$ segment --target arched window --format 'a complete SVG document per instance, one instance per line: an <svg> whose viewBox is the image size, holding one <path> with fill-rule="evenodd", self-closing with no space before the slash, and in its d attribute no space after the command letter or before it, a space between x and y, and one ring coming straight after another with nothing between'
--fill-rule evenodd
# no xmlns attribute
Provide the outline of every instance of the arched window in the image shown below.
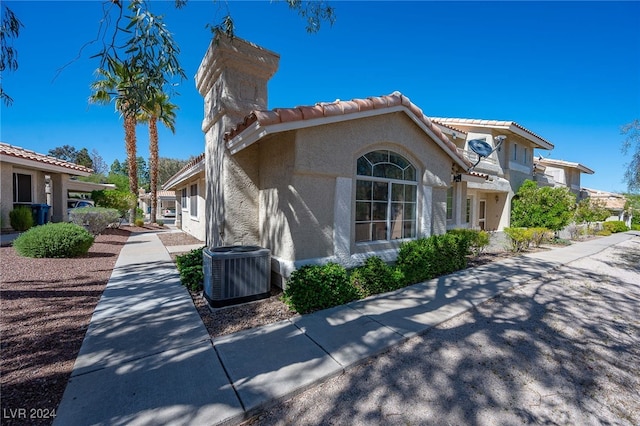
<svg viewBox="0 0 640 426"><path fill-rule="evenodd" d="M415 167L404 157L394 152L386 150L378 150L367 153L357 160L356 203L356 217L355 222L356 242L416 238L417 175Z"/></svg>

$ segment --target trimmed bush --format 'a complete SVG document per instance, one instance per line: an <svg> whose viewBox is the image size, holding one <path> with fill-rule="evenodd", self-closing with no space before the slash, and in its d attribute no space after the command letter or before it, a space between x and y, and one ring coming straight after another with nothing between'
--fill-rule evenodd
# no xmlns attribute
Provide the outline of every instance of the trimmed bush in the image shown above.
<svg viewBox="0 0 640 426"><path fill-rule="evenodd" d="M25 206L21 206L14 209L9 212L10 224L15 231L22 232L26 231L31 228L34 224L33 212L32 212L31 208Z"/></svg>
<svg viewBox="0 0 640 426"><path fill-rule="evenodd" d="M294 311L303 314L347 303L360 297L358 289L352 285L343 266L335 263L330 263L321 266L315 265L306 265L294 271L288 281L282 300Z"/></svg>
<svg viewBox="0 0 640 426"><path fill-rule="evenodd" d="M451 229L446 233L457 235L462 238L466 240L469 247L469 254L475 256L479 256L486 248L490 242L490 236L488 232L483 230L477 230L462 228L458 228L456 229Z"/></svg>
<svg viewBox="0 0 640 426"><path fill-rule="evenodd" d="M629 230L629 229L623 221L607 221L603 223L603 226L605 231L609 231L611 233L625 232Z"/></svg>
<svg viewBox="0 0 640 426"><path fill-rule="evenodd" d="M374 256L366 259L365 264L353 270L350 277L351 282L355 287L359 289L362 297L367 297L371 295L387 292L403 287L405 284L404 276L400 270L390 266L378 257Z"/></svg>
<svg viewBox="0 0 640 426"><path fill-rule="evenodd" d="M203 248L195 249L185 254L176 256L176 265L179 272L182 284L190 290L193 291L200 291L203 287L204 276L203 269Z"/></svg>
<svg viewBox="0 0 640 426"><path fill-rule="evenodd" d="M81 207L83 208L72 209L69 214L69 218L71 222L83 227L95 236L100 234L111 225L119 224L120 218L120 214L118 210L109 208L97 207Z"/></svg>
<svg viewBox="0 0 640 426"><path fill-rule="evenodd" d="M34 227L20 236L14 241L13 245L17 253L25 257L42 258L66 258L77 257L86 254L94 241L94 237L86 230L82 227L72 223L49 223L44 225Z"/></svg>
<svg viewBox="0 0 640 426"><path fill-rule="evenodd" d="M529 228L529 232L531 233L531 241L536 248L540 246L544 241L550 241L553 236L553 232L548 229L543 227L536 227L534 228Z"/></svg>
<svg viewBox="0 0 640 426"><path fill-rule="evenodd" d="M135 218L134 225L138 227L143 227L144 225L144 220L142 219L136 219Z"/></svg>
<svg viewBox="0 0 640 426"><path fill-rule="evenodd" d="M403 243L400 248L396 265L404 276L406 283L413 284L421 282L465 268L467 264L467 255L470 249L469 241L466 237L452 233L442 235L434 235L430 237Z"/></svg>
<svg viewBox="0 0 640 426"><path fill-rule="evenodd" d="M504 231L507 236L509 240L510 246L511 251L516 252L520 252L526 250L530 246L533 236L533 232L529 228L517 227L511 228L504 228Z"/></svg>

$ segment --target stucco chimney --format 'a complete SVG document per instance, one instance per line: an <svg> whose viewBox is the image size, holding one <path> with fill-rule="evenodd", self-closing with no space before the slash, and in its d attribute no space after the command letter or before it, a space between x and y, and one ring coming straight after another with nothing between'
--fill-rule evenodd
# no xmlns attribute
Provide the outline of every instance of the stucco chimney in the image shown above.
<svg viewBox="0 0 640 426"><path fill-rule="evenodd" d="M206 244L211 248L225 243L225 194L233 191L234 162L225 146L224 133L240 122L253 110L263 110L267 108L267 84L278 68L279 55L249 42L236 37L230 38L223 34L217 32L212 40L195 77L197 89L204 98L204 116L202 127L205 137L206 223Z"/></svg>

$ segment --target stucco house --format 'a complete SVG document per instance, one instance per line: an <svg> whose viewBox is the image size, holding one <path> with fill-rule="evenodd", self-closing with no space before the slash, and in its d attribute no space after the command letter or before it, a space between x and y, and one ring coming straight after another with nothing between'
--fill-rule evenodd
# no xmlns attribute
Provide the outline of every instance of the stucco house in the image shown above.
<svg viewBox="0 0 640 426"><path fill-rule="evenodd" d="M431 118L455 144L461 154L476 165L474 171L489 175L487 180L469 182L465 193L459 193L459 188L451 186L449 196L465 206L464 210L458 211L456 215L449 215L448 228L463 227L468 223L470 228L491 231L499 231L510 225L511 200L524 181L533 178L534 158L534 149L543 150L553 150L554 144L514 121L435 117ZM481 139L495 149L489 157L480 159L469 147L469 141ZM495 139L500 136L504 138L501 144Z"/></svg>
<svg viewBox="0 0 640 426"><path fill-rule="evenodd" d="M108 186L75 180L74 177L91 175L92 170L83 166L75 164L19 147L0 142L0 213L2 217L2 228L10 228L9 212L19 206L30 206L37 204L50 206L47 218L54 222L68 221L67 204L70 192L79 193L88 193L95 189L104 189Z"/></svg>
<svg viewBox="0 0 640 426"><path fill-rule="evenodd" d="M538 186L565 187L575 194L577 201L579 201L590 196L589 192L581 190L581 174L595 174L593 170L580 163L559 160L541 157L535 160L535 175L534 180L538 181Z"/></svg>
<svg viewBox="0 0 640 426"><path fill-rule="evenodd" d="M205 101L205 153L191 162L162 187L166 190L175 190L181 207L180 227L212 247L224 245L257 245L271 249L273 273L278 285L299 265L332 261L354 266L373 253L392 261L402 241L447 232L447 193L452 184L463 194L469 182L481 182L489 178L486 174L468 171L472 164L437 126L407 97L401 93L344 101L322 102L314 105L267 110L267 82L277 69L279 55L243 40L217 35L210 45L196 76L196 84ZM463 203L454 207L463 210Z"/></svg>

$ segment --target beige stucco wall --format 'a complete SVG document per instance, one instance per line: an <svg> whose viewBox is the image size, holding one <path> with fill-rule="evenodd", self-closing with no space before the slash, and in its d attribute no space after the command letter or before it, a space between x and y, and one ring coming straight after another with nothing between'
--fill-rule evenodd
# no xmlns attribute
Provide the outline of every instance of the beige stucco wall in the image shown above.
<svg viewBox="0 0 640 426"><path fill-rule="evenodd" d="M66 187L65 182L69 179L69 175L57 173L49 173L24 166L11 164L3 161L0 165L0 213L2 216L2 225L5 229L10 227L9 212L14 208L13 197L13 173L27 174L31 176L32 192L32 200L31 204L46 204L47 200L45 189L45 175L51 176L51 189L52 191L50 216L52 221L59 221L66 220Z"/></svg>
<svg viewBox="0 0 640 426"><path fill-rule="evenodd" d="M259 205L258 220L260 232L259 244L271 248L273 256L292 261L335 256L334 226L337 220L352 223L355 219L353 205L354 185L348 217L335 217L336 180L341 177L355 181L356 160L362 155L373 150L386 149L399 153L412 162L421 175L421 184L434 188L434 203L429 205L433 211L428 213L432 223L428 232L445 233L446 188L450 181L452 160L402 112L308 128L274 135L246 149L247 153L237 162L252 168L255 157L259 158L259 177L235 178L237 182L259 181ZM354 229L350 227L351 253L397 247L399 242L366 243L361 250L355 243ZM236 190L232 193L238 200L226 202L238 205L242 202L251 211L253 205L245 194L253 194L253 185L243 185L244 191ZM234 221L226 226L235 228L233 235L243 233L248 223ZM418 217L424 212L418 211Z"/></svg>
<svg viewBox="0 0 640 426"><path fill-rule="evenodd" d="M200 240L205 241L206 236L205 232L206 228L205 212L206 204L205 198L206 188L203 172L184 182L181 186L176 188L176 223L180 223L180 229ZM182 189L186 187L187 193L187 197L190 197L190 188L194 183L198 186L197 209L197 216L191 216L190 211L190 199L187 203L187 208L183 209L181 204L182 198Z"/></svg>

